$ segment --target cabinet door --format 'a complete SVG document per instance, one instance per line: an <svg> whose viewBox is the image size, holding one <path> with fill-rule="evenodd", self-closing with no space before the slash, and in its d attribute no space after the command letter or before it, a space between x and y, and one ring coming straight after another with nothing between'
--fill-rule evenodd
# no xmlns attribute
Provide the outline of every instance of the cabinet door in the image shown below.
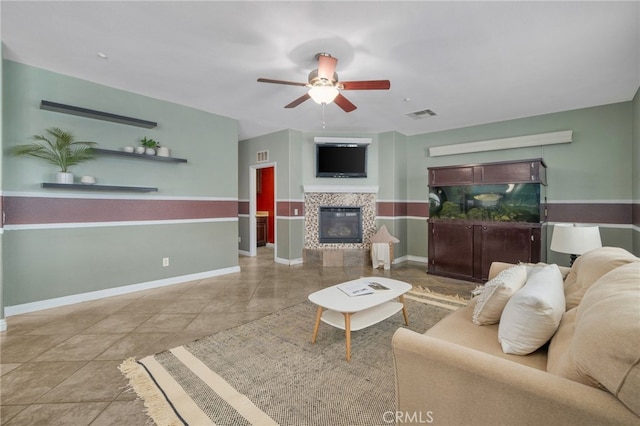
<svg viewBox="0 0 640 426"><path fill-rule="evenodd" d="M430 231L429 238L429 272L434 274L443 275L464 279L465 278L471 278L473 273L473 226L470 224L460 224L450 223L434 222L429 224Z"/></svg>
<svg viewBox="0 0 640 426"><path fill-rule="evenodd" d="M267 244L268 232L267 226L267 222L266 218L262 217L258 217L260 218L257 218L257 246L264 246Z"/></svg>
<svg viewBox="0 0 640 426"><path fill-rule="evenodd" d="M540 170L539 166L540 162L534 162L528 161L526 162L503 163L483 165L480 178L482 183L520 183L539 182L540 178L539 174Z"/></svg>
<svg viewBox="0 0 640 426"><path fill-rule="evenodd" d="M489 270L491 263L495 261L512 263L537 261L538 256L532 256L536 241L535 236L531 228L521 227L498 226L484 225L477 225L475 235L477 240L476 245L481 256L476 256L476 261L474 267L474 277L485 280L488 278Z"/></svg>
<svg viewBox="0 0 640 426"><path fill-rule="evenodd" d="M433 187L438 186L470 184L474 183L474 167L470 166L464 166L460 167L450 167L429 169L429 186Z"/></svg>

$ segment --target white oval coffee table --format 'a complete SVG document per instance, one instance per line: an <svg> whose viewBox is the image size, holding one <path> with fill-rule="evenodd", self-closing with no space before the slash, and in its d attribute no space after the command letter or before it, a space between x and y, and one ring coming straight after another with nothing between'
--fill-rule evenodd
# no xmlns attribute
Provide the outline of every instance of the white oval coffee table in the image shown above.
<svg viewBox="0 0 640 426"><path fill-rule="evenodd" d="M346 346L346 359L350 362L351 354L351 331L357 331L381 322L402 310L405 322L408 326L408 319L403 295L412 288L411 284L393 279L381 277L364 277L358 279L339 284L320 290L309 295L308 299L318 306L312 339L312 343L315 343L319 327L321 321L337 328L345 330ZM366 294L350 296L340 289L341 286L355 285L369 283L378 283L387 288L386 290L376 290L371 294ZM392 301L398 297L398 301Z"/></svg>

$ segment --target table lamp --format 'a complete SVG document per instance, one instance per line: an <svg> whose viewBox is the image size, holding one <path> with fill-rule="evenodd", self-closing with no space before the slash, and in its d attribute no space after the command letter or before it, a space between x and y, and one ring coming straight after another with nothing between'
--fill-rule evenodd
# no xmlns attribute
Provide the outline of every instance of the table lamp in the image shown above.
<svg viewBox="0 0 640 426"><path fill-rule="evenodd" d="M557 224L554 227L550 248L551 250L562 253L570 254L570 266L573 264L577 256L596 248L602 247L598 225Z"/></svg>

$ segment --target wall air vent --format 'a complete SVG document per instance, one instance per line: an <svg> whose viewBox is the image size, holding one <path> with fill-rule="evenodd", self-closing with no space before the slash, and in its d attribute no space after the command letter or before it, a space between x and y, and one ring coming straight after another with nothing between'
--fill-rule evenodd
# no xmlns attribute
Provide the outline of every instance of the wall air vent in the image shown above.
<svg viewBox="0 0 640 426"><path fill-rule="evenodd" d="M257 163L261 163L269 161L269 151L267 150L263 151L261 151L257 152Z"/></svg>
<svg viewBox="0 0 640 426"><path fill-rule="evenodd" d="M416 112L407 113L406 115L414 119L419 119L432 117L437 115L433 110L429 109L424 109L426 110L414 111Z"/></svg>

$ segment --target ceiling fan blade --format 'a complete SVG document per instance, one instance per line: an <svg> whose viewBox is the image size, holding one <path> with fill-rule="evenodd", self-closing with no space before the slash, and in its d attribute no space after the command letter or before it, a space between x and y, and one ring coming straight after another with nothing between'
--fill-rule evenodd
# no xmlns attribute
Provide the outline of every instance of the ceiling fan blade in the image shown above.
<svg viewBox="0 0 640 426"><path fill-rule="evenodd" d="M347 113L352 111L356 109L357 107L341 94L338 94L336 98L334 100L335 103Z"/></svg>
<svg viewBox="0 0 640 426"><path fill-rule="evenodd" d="M283 108L293 108L299 105L305 101L309 99L310 99L310 95L307 93L304 94L304 95L298 98L287 105Z"/></svg>
<svg viewBox="0 0 640 426"><path fill-rule="evenodd" d="M337 58L332 57L327 55L320 54L318 57L319 66L318 64L318 78L325 79L331 81L334 75L337 62Z"/></svg>
<svg viewBox="0 0 640 426"><path fill-rule="evenodd" d="M386 90L390 88L390 80L370 80L368 81L359 81L341 82L342 88L344 90Z"/></svg>
<svg viewBox="0 0 640 426"><path fill-rule="evenodd" d="M301 86L305 86L308 84L306 83L294 82L279 80L270 79L262 78L258 78L257 81L259 82L268 83L279 84L288 85Z"/></svg>

